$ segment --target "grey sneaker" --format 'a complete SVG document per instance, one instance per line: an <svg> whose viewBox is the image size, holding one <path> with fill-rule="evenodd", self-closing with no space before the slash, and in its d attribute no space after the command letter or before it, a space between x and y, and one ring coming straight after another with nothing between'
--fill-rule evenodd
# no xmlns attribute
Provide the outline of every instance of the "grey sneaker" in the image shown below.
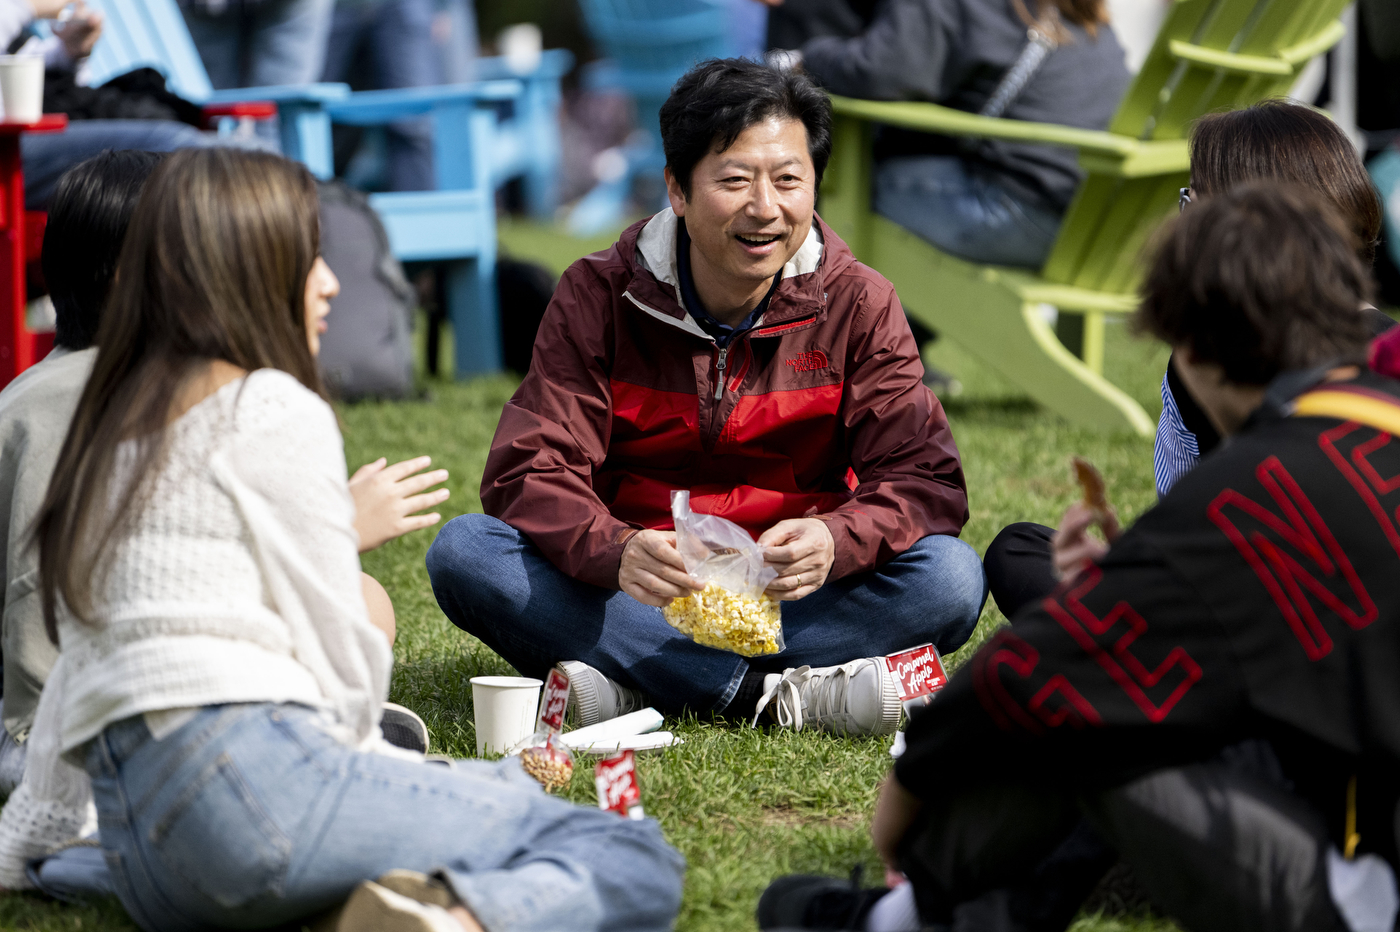
<svg viewBox="0 0 1400 932"><path fill-rule="evenodd" d="M389 889L374 882L367 881L358 885L352 892L341 911L335 928L337 932L462 932L462 926L443 906L422 902Z"/></svg>
<svg viewBox="0 0 1400 932"><path fill-rule="evenodd" d="M771 702L770 717L781 726L801 730L807 726L834 733L853 735L881 735L894 733L898 725L901 709L897 688L882 657L855 660L838 666L813 668L808 666L787 669L781 674L769 674L765 677L764 692L755 709L754 724Z"/></svg>
<svg viewBox="0 0 1400 932"><path fill-rule="evenodd" d="M575 728L585 727L645 708L649 703L640 691L623 687L595 669L579 661L564 661L556 666L569 677L570 687L569 707L572 711Z"/></svg>

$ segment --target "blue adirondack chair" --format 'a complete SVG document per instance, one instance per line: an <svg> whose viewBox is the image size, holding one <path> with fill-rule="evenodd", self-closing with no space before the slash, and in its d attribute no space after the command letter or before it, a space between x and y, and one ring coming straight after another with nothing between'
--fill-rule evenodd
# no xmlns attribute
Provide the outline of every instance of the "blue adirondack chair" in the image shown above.
<svg viewBox="0 0 1400 932"><path fill-rule="evenodd" d="M635 100L637 128L647 134L626 146L627 170L615 178L602 181L579 202L568 221L571 232L586 236L617 225L623 218L627 199L637 176L651 174L658 183L665 158L660 145L659 111L675 82L696 63L705 59L730 57L735 55L728 17L728 0L579 0L591 39L607 58L589 66L583 80L588 88L621 90Z"/></svg>
<svg viewBox="0 0 1400 932"><path fill-rule="evenodd" d="M103 34L89 60L89 81L96 85L139 67L152 67L164 74L170 91L197 104L233 103L243 101L270 101L277 105L282 153L304 163L320 179L332 175L332 152L330 144L330 123L323 109L324 102L345 98L350 92L348 85L332 83L215 91L174 0L94 0L89 4L104 15Z"/></svg>
<svg viewBox="0 0 1400 932"><path fill-rule="evenodd" d="M164 73L172 90L195 101L271 100L277 103L283 152L303 162L319 178L332 176L331 121L362 125L378 125L411 116L432 115L434 126L437 191L373 195L371 201L385 224L394 254L403 261L430 260L448 262L447 304L456 342L456 373L461 376L500 370L501 354L494 273L496 249L493 171L489 155L496 149L496 109L517 106L525 87L517 80L350 94L346 85L312 85L294 88L254 88L214 92L175 0L94 0L93 5L105 14L108 26L91 59L92 80L96 83L139 66L151 66Z"/></svg>
<svg viewBox="0 0 1400 932"><path fill-rule="evenodd" d="M496 187L515 178L521 178L526 211L538 220L552 220L558 206L562 156L560 133L561 78L573 68L574 54L562 48L543 51L539 67L524 73L514 71L503 57L480 58L475 63L476 79L481 80L515 79L521 82L524 91L510 105L511 112L497 122L496 142L491 155L491 179Z"/></svg>

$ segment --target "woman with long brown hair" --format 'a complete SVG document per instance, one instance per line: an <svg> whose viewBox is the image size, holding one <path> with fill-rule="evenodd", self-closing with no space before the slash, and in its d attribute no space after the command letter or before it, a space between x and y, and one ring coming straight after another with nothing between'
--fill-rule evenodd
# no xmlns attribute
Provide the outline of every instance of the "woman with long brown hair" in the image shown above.
<svg viewBox="0 0 1400 932"><path fill-rule="evenodd" d="M36 526L45 617L62 650L41 702L35 738L86 768L114 887L144 930L272 927L296 921L346 901L338 930L667 929L678 905L681 863L652 822L632 822L549 798L512 762L440 768L385 745L377 727L392 662L385 637L371 622L362 590L342 443L334 413L322 397L313 356L337 283L319 256L315 183L303 168L271 155L196 149L169 157L149 180L131 222L98 341L100 348Z"/></svg>

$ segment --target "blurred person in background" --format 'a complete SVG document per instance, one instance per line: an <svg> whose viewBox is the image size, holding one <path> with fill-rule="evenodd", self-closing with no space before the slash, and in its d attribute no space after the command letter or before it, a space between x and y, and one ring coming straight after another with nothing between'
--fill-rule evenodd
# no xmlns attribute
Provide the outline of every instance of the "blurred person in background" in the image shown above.
<svg viewBox="0 0 1400 932"><path fill-rule="evenodd" d="M432 35L437 14L435 0L338 0L333 17L322 80L349 83L357 89L391 89L431 86L442 82L439 54ZM433 190L435 186L431 118L421 117L396 121L387 127L388 189L395 191Z"/></svg>
<svg viewBox="0 0 1400 932"><path fill-rule="evenodd" d="M824 0L813 9L815 35L794 50L793 59L832 93L865 99L930 101L968 112L1091 129L1106 128L1130 80L1123 51L1109 24L1105 0L892 0L879 6ZM996 140L960 140L886 128L876 143L874 210L950 253L970 261L1038 268L1047 256L1065 212L1082 177L1074 149ZM1013 65L1033 54L1027 31L1032 29L1049 52L1022 83L1007 80ZM859 35L845 38L838 33L859 22L867 23ZM784 0L767 0L778 18Z"/></svg>
<svg viewBox="0 0 1400 932"><path fill-rule="evenodd" d="M179 0L188 28L215 89L296 85L316 82L322 76L334 0Z"/></svg>
<svg viewBox="0 0 1400 932"><path fill-rule="evenodd" d="M142 150L163 152L181 148L218 144L216 136L172 119L74 119L62 133L24 134L20 140L27 210L47 210L60 178L76 165L106 150ZM35 19L56 19L70 4L69 0L0 0L0 45L8 51L42 55L46 61L46 86L62 81L72 82L102 35L103 17L80 1L72 4L67 22L55 23L52 37L40 38L34 30Z"/></svg>

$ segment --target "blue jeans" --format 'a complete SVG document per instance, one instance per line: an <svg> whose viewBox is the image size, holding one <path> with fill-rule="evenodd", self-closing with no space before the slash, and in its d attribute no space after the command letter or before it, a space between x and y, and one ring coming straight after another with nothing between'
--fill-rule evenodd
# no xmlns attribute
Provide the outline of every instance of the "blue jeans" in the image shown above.
<svg viewBox="0 0 1400 932"><path fill-rule="evenodd" d="M166 152L184 148L230 144L227 140L180 122L157 120L81 120L71 122L63 133L22 135L20 143L25 183L26 208L30 210L47 210L59 180L70 168L106 150L140 149L149 151Z"/></svg>
<svg viewBox="0 0 1400 932"><path fill-rule="evenodd" d="M518 759L459 762L457 769L357 752L339 744L318 727L319 713L297 705L251 704L207 707L162 741L154 740L140 716L111 725L85 748L105 855L118 896L132 917L146 932L177 932L208 928L265 928L297 921L342 902L357 883L396 868L438 873L489 932L670 928L679 907L684 860L665 843L654 820L635 821L547 796L519 767Z"/></svg>
<svg viewBox="0 0 1400 932"><path fill-rule="evenodd" d="M640 603L624 593L580 582L559 571L524 535L494 517L471 513L452 520L440 531L426 558L438 604L453 623L482 640L525 675L540 676L558 661L581 660L624 685L639 689L663 712L725 710L748 670L775 672L800 665L831 666L859 658L883 655L931 641L945 654L964 644L975 627L988 591L980 559L972 548L952 536L928 536L877 570L832 581L800 601L782 603L785 650L777 655L749 659L694 643L667 624L660 609Z"/></svg>
<svg viewBox="0 0 1400 932"><path fill-rule="evenodd" d="M967 163L959 156L908 156L887 159L876 168L874 210L952 255L974 262L1037 268L1043 264L1057 235L1062 214L1010 191L991 178L968 171Z"/></svg>
<svg viewBox="0 0 1400 932"><path fill-rule="evenodd" d="M348 82L361 54L368 56L370 89L413 88L441 83L438 53L432 41L432 26L435 13L435 0L380 0L376 2L336 7L332 22L323 81ZM394 191L435 190L432 118L423 117L396 121L388 126L387 137L389 188Z"/></svg>
<svg viewBox="0 0 1400 932"><path fill-rule="evenodd" d="M210 15L195 8L185 7L182 12L214 89L308 84L321 79L334 0L267 0L256 4L233 3L222 14Z"/></svg>

